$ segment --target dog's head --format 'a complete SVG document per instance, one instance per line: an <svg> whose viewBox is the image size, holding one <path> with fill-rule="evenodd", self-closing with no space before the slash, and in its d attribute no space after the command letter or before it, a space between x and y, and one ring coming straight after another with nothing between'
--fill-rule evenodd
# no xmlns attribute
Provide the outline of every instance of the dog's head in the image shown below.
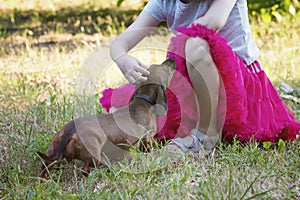
<svg viewBox="0 0 300 200"><path fill-rule="evenodd" d="M54 163L57 162L58 162L63 158L62 155L58 158L56 159L52 159L45 154L41 152L37 151L39 152L35 152L37 153L39 157L43 159L42 162L43 162L41 168L42 173L41 173L40 177L46 179L48 179L50 175L49 172L53 166ZM53 143L49 144L52 145L52 144Z"/></svg>
<svg viewBox="0 0 300 200"><path fill-rule="evenodd" d="M137 85L137 89L135 94L145 94L152 98L153 100L153 104L151 110L157 115L164 115L167 110L167 104L166 89L169 85L176 68L175 60L173 58L169 58L161 64L155 64L150 66L148 70L149 70L150 74L148 77L147 81Z"/></svg>
<svg viewBox="0 0 300 200"><path fill-rule="evenodd" d="M42 172L40 176L41 178L48 179L49 177L49 173L48 168L49 170L48 166L51 165L52 161L53 162L48 156L43 153L39 152L36 153L43 159L43 163L41 169Z"/></svg>
<svg viewBox="0 0 300 200"><path fill-rule="evenodd" d="M155 64L150 66L148 70L149 70L150 74L148 77L147 81L144 83L154 83L159 84L166 88L168 87L172 78L174 72L176 68L175 60L172 58L170 58L166 60L161 64L155 65Z"/></svg>

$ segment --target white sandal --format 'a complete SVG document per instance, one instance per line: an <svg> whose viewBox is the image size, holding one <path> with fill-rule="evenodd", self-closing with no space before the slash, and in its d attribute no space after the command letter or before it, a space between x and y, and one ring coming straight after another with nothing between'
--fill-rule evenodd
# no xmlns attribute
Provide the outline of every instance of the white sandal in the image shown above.
<svg viewBox="0 0 300 200"><path fill-rule="evenodd" d="M182 152L186 153L190 152L194 153L198 153L203 146L204 139L206 138L206 135L196 129L194 129L190 132L192 133L188 136L191 136L193 140L194 141L190 142L182 138L176 138L171 141L168 145L175 145L180 148Z"/></svg>
<svg viewBox="0 0 300 200"><path fill-rule="evenodd" d="M219 138L219 135L218 135L211 137L208 136L204 134L198 130L196 129L194 129L190 132L192 133L188 136L191 136L193 140L194 141L190 142L182 138L176 138L171 141L168 145L175 145L184 153L192 152L193 153L198 153L203 155L207 155L211 153L214 149L217 142ZM170 153L174 153L174 151L169 151Z"/></svg>

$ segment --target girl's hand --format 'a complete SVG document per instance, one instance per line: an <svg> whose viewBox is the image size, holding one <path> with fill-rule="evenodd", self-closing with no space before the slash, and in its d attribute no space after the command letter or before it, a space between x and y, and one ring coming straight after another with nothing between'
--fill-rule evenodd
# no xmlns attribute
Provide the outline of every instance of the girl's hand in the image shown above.
<svg viewBox="0 0 300 200"><path fill-rule="evenodd" d="M149 67L139 61L135 58L129 55L126 54L116 59L115 61L127 80L131 83L134 84L141 82L143 82L147 80L147 76L151 73L147 70L148 68Z"/></svg>

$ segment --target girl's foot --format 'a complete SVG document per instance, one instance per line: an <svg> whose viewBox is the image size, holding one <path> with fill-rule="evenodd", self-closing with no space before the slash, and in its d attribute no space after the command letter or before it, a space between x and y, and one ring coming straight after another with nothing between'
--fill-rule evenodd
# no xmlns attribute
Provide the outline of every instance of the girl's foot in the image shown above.
<svg viewBox="0 0 300 200"><path fill-rule="evenodd" d="M200 150L203 149L203 144L204 140L207 136L196 129L191 130L191 134L186 136L182 138L176 138L171 141L168 145L167 147L169 152L173 153L178 151L180 150L185 153L191 152L194 153L199 153Z"/></svg>

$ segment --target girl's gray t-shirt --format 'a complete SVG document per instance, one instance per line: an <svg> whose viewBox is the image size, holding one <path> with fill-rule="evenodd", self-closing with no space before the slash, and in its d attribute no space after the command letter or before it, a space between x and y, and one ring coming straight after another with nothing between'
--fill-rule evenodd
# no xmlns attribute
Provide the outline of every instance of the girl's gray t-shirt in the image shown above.
<svg viewBox="0 0 300 200"><path fill-rule="evenodd" d="M238 56L242 58L247 65L249 65L258 59L260 52L257 46L254 42L252 38L251 30L248 17L248 9L246 0L237 0L226 22L224 27L217 32L226 39L233 50ZM174 32L178 27L183 26L187 26L206 13L213 1L214 0L196 0L190 3L183 3L179 0L150 0L144 8L142 12L146 12L152 16L156 19L160 21L166 21L169 29Z"/></svg>

